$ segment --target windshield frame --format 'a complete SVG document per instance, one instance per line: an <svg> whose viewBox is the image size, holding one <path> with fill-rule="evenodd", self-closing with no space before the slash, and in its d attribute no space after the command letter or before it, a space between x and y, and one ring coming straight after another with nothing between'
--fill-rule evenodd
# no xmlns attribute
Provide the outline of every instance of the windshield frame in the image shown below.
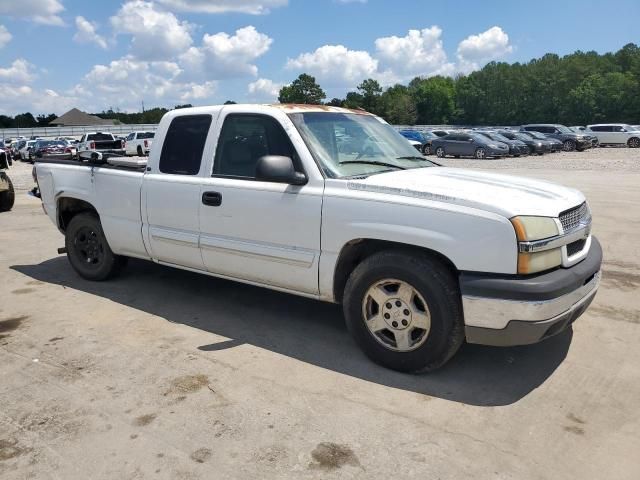
<svg viewBox="0 0 640 480"><path fill-rule="evenodd" d="M357 177L367 177L373 175L401 170L438 166L438 164L424 157L409 143L408 139L381 118L370 114L361 114L353 112L297 112L287 114L311 155L324 178L348 180ZM392 140L392 143L380 141L383 139L368 134L369 139L375 144L379 143L391 147L396 147L395 155L385 156L359 156L340 161L338 156L334 157L323 147L320 139L309 129L307 117L325 117L328 124L332 121L327 118L334 116L334 129L339 120L353 120L355 129L362 128L368 121L373 128L383 128L385 140ZM355 172L346 174L338 171L339 166L346 165L361 165L365 168ZM394 165L387 168L379 164L382 162ZM384 153L381 147L379 152ZM334 136L334 141L339 137Z"/></svg>

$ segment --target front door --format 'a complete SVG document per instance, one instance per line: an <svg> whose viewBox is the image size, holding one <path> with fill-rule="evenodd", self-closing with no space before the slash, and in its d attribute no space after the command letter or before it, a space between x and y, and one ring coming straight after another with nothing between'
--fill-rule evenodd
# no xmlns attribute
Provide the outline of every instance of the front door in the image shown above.
<svg viewBox="0 0 640 480"><path fill-rule="evenodd" d="M200 210L200 245L205 266L211 273L311 294L318 294L318 266L320 251L320 227L323 184L310 184L302 186L294 186L280 183L259 181L255 179L256 166L259 158L266 155L282 155L292 158L297 169L302 170L298 155L282 126L275 118L265 115L231 113L220 119L222 129L216 150L212 176L202 180Z"/></svg>

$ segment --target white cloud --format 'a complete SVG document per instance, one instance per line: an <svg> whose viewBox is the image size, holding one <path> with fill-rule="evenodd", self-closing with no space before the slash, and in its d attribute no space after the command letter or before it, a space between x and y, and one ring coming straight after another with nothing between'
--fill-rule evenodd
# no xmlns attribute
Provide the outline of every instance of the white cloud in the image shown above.
<svg viewBox="0 0 640 480"><path fill-rule="evenodd" d="M457 50L457 56L459 60L461 70L468 71L474 70L479 68L484 64L490 61L495 60L512 52L514 48L510 45L508 36L499 26L494 26L486 31L476 35L471 35L459 43Z"/></svg>
<svg viewBox="0 0 640 480"><path fill-rule="evenodd" d="M79 43L94 43L103 49L107 49L107 42L102 36L97 33L97 24L88 20L81 16L77 16L75 20L77 31L72 39Z"/></svg>
<svg viewBox="0 0 640 480"><path fill-rule="evenodd" d="M193 12L216 14L232 12L256 15L266 14L270 12L270 9L287 5L288 0L157 0L166 8L174 11Z"/></svg>
<svg viewBox="0 0 640 480"><path fill-rule="evenodd" d="M33 66L24 59L20 58L14 61L9 68L0 68L0 81L12 84L22 84L29 83L34 79Z"/></svg>
<svg viewBox="0 0 640 480"><path fill-rule="evenodd" d="M268 51L273 41L268 35L258 32L253 25L238 29L233 36L223 32L212 34L204 34L201 47L192 47L180 56L180 62L190 74L195 75L199 73L210 78L228 78L249 75L255 76L258 72L258 67L252 63Z"/></svg>
<svg viewBox="0 0 640 480"><path fill-rule="evenodd" d="M0 84L0 95L5 101L3 104L3 113L10 115L14 115L28 111L36 116L41 113L47 114L52 113L61 114L78 105L79 99L59 94L53 90L47 89L42 90L33 88L27 85L13 85Z"/></svg>
<svg viewBox="0 0 640 480"><path fill-rule="evenodd" d="M403 81L418 76L429 76L439 74L453 74L453 65L449 63L441 38L442 30L438 25L420 30L409 30L406 36L402 37L394 36L379 38L375 41L376 51L376 57L379 59L381 70L385 72L387 77L396 81Z"/></svg>
<svg viewBox="0 0 640 480"><path fill-rule="evenodd" d="M95 65L91 70L73 90L73 94L78 97L94 111L109 107L116 108L126 111L139 111L141 101L150 104L166 105L182 103L186 101L210 99L214 94L218 85L213 80L200 83L180 81L179 77L183 71L177 63L168 61L142 61L131 56L127 56L113 61L106 65Z"/></svg>
<svg viewBox="0 0 640 480"><path fill-rule="evenodd" d="M260 101L274 101L277 99L280 90L284 85L265 78L259 78L259 79L248 84L248 93L250 98Z"/></svg>
<svg viewBox="0 0 640 480"><path fill-rule="evenodd" d="M304 53L293 59L287 59L286 68L308 73L316 76L319 82L323 82L331 87L351 87L362 80L376 75L378 63L368 52L351 50L342 45L325 45L310 53Z"/></svg>
<svg viewBox="0 0 640 480"><path fill-rule="evenodd" d="M11 33L10 33L4 25L0 25L0 48L2 48L11 41L12 37Z"/></svg>
<svg viewBox="0 0 640 480"><path fill-rule="evenodd" d="M123 5L115 16L111 17L111 24L116 33L132 35L130 54L135 57L144 60L164 60L173 58L188 49L192 43L190 31L192 27L186 22L180 22L173 13L161 11L153 3L140 0L131 0Z"/></svg>
<svg viewBox="0 0 640 480"><path fill-rule="evenodd" d="M42 24L61 26L65 23L59 15L65 9L59 0L0 0L0 15L4 15L12 17L27 19Z"/></svg>

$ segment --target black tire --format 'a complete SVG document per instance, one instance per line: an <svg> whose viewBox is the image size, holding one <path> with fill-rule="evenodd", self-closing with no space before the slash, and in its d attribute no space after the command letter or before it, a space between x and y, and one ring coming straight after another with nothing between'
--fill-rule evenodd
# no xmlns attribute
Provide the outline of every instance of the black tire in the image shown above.
<svg viewBox="0 0 640 480"><path fill-rule="evenodd" d="M634 137L633 137L628 140L627 144L629 148L639 148L640 146L640 138Z"/></svg>
<svg viewBox="0 0 640 480"><path fill-rule="evenodd" d="M465 338L461 299L457 281L450 271L440 262L425 254L416 253L411 254L400 251L385 251L373 255L360 263L350 275L345 288L343 300L343 307L347 328L364 353L375 362L391 369L406 372L421 372L432 371L444 365L458 350ZM363 305L367 292L372 285L387 278L393 278L410 284L424 299L431 317L431 324L424 343L413 350L401 352L384 346L371 332L365 323Z"/></svg>
<svg viewBox="0 0 640 480"><path fill-rule="evenodd" d="M443 147L438 147L436 150L436 156L439 158L444 158L447 156Z"/></svg>
<svg viewBox="0 0 640 480"><path fill-rule="evenodd" d="M568 152L576 150L576 142L572 140L565 140L563 143L563 150L566 152Z"/></svg>
<svg viewBox="0 0 640 480"><path fill-rule="evenodd" d="M77 273L86 280L101 281L111 278L119 273L126 263L126 258L114 254L110 248L101 226L99 218L94 213L81 213L73 217L66 230L65 245L69 262Z"/></svg>
<svg viewBox="0 0 640 480"><path fill-rule="evenodd" d="M139 144L137 147L137 152L138 156L142 157L143 155L144 157L144 153L141 146Z"/></svg>
<svg viewBox="0 0 640 480"><path fill-rule="evenodd" d="M426 155L431 155L431 150L430 145L426 144L424 145L423 146L422 151L423 155L428 156Z"/></svg>
<svg viewBox="0 0 640 480"><path fill-rule="evenodd" d="M13 208L15 201L15 192L14 187L9 177L5 173L0 173L1 176L5 178L8 182L9 189L0 193L0 212L4 212L9 211Z"/></svg>

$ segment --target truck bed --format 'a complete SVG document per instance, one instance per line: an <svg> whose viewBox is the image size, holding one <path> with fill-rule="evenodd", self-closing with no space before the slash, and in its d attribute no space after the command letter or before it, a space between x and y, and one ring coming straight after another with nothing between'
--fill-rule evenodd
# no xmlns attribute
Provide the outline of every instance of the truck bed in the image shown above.
<svg viewBox="0 0 640 480"><path fill-rule="evenodd" d="M141 192L145 166L128 167L106 164L100 165L68 160L44 160L36 162L35 166L42 199L47 213L55 224L60 226L56 214L56 201L63 192L65 197L75 199L89 203L100 213L100 219L107 239L113 251L119 254L142 258L149 258L142 237Z"/></svg>

